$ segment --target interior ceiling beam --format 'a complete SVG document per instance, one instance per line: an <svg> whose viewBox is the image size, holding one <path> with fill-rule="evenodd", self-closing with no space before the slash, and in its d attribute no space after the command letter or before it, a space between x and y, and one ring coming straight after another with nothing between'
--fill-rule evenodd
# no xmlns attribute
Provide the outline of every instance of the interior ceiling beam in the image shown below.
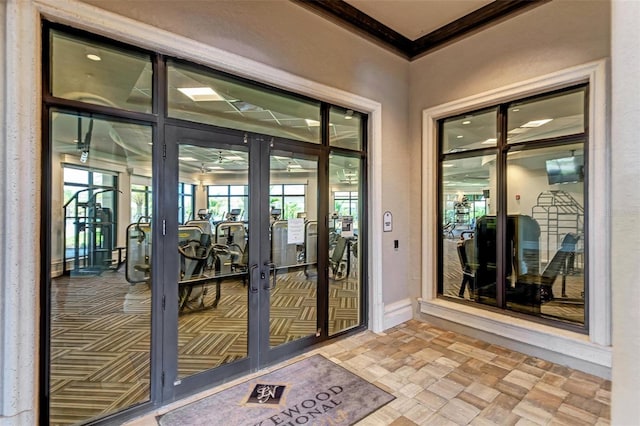
<svg viewBox="0 0 640 426"><path fill-rule="evenodd" d="M293 2L306 7L356 32L388 48L395 53L410 60L420 57L424 54L467 36L484 27L501 21L512 15L546 3L552 0L496 0L415 40L406 37L342 0L290 0Z"/></svg>

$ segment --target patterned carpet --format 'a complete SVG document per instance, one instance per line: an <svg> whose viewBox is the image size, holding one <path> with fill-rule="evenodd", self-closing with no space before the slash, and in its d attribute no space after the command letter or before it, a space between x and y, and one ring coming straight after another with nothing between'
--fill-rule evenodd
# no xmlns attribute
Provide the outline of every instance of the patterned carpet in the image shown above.
<svg viewBox="0 0 640 426"><path fill-rule="evenodd" d="M130 285L126 281L123 273L105 272L100 276L84 277L60 277L52 280L51 329L51 374L50 378L51 408L50 423L58 425L79 423L94 417L107 414L149 399L149 357L151 320L150 311L150 291L145 284ZM239 280L225 280L222 284L222 295L216 308L190 310L188 306L178 319L178 376L183 377L239 359L247 355L247 287ZM276 287L271 294L270 345L274 346L316 333L316 278L307 278L302 270L288 273L279 273ZM359 320L359 287L357 278L350 277L343 280L329 280L330 304L329 308L330 334L357 325ZM215 298L215 285L209 285L204 295L205 306L211 306ZM198 307L199 300L191 303L192 307Z"/></svg>

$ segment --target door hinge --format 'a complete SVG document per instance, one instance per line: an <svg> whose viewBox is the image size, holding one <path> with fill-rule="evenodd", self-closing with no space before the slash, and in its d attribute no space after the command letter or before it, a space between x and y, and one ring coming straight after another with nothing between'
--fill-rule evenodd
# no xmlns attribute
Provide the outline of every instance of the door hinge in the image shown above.
<svg viewBox="0 0 640 426"><path fill-rule="evenodd" d="M166 155L167 151L166 144L163 144L163 159L166 159Z"/></svg>
<svg viewBox="0 0 640 426"><path fill-rule="evenodd" d="M167 296L163 295L162 300L162 309L164 312L166 305L166 297Z"/></svg>
<svg viewBox="0 0 640 426"><path fill-rule="evenodd" d="M164 370L161 374L161 386L164 387L165 381L165 374Z"/></svg>
<svg viewBox="0 0 640 426"><path fill-rule="evenodd" d="M162 223L162 235L165 236L166 234L166 220L163 220Z"/></svg>

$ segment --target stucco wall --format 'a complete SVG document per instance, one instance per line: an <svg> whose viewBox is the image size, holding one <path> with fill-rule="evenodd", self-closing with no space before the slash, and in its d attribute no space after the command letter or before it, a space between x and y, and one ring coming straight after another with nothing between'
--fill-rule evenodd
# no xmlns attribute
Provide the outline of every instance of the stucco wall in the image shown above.
<svg viewBox="0 0 640 426"><path fill-rule="evenodd" d="M420 216L422 163L421 165L422 110L550 73L610 56L610 3L605 0L584 1L556 0L530 10L412 62L410 68L410 93L411 181L410 190L411 210L413 215ZM411 265L419 264L421 258L420 243L420 233L416 232L411 242ZM409 276L412 295L418 296L420 291L420 277L417 271Z"/></svg>
<svg viewBox="0 0 640 426"><path fill-rule="evenodd" d="M35 100L41 88L40 84L17 82L17 76L30 76L35 62L31 50L24 52L16 48L20 43L32 41L32 33L21 34L22 25L33 17L16 0L0 1L0 57L2 61L0 72L0 216L0 378L0 425L25 425L36 424L34 406L38 396L37 355L39 308L38 288L39 254L37 250L40 214L38 182L41 158L34 142L40 128L39 123L31 119L39 109Z"/></svg>
<svg viewBox="0 0 640 426"><path fill-rule="evenodd" d="M382 103L382 186L382 209L391 211L394 216L394 232L383 234L383 258L375 260L382 262L383 302L387 304L409 297L407 278L409 271L409 238L415 234L420 217L411 214L409 194L406 189L409 181L407 162L411 152L408 134L408 61L336 25L289 1L231 1L219 2L185 1L177 2L140 0L133 2L125 0L84 0L90 4L263 63L305 78ZM399 250L392 249L394 239L399 239ZM374 222L371 226L383 226Z"/></svg>
<svg viewBox="0 0 640 426"><path fill-rule="evenodd" d="M6 98L5 93L6 75L5 77L4 67L0 67L0 141L6 141L5 128L6 128L5 115L6 107L5 100ZM6 40L5 36L6 28L6 0L0 0L0 57L5 58L5 44ZM4 150L0 152L0 171L3 171L0 175L0 188L5 188L5 178L4 173L7 169L5 160ZM4 381L0 381L0 417L5 412L4 408ZM4 213L7 193L5 189L0 194L0 211ZM0 315L0 342L4 341L4 332L5 324L4 315ZM0 345L0 371L4 371L4 345ZM0 279L0 304L7 299L4 296L4 280ZM6 229L3 225L0 229L0 238L4 240ZM5 259L4 245L0 245L0 258ZM3 306L2 311L5 311Z"/></svg>
<svg viewBox="0 0 640 426"><path fill-rule="evenodd" d="M640 175L640 145L638 141L638 120L640 116L640 50L637 45L640 38L640 2L615 0L613 4L612 49L612 197L612 287L613 341L614 349L612 383L612 425L631 425L640 423L640 370L638 366L638 355L640 351L640 285L638 285L640 249L634 228L640 217Z"/></svg>

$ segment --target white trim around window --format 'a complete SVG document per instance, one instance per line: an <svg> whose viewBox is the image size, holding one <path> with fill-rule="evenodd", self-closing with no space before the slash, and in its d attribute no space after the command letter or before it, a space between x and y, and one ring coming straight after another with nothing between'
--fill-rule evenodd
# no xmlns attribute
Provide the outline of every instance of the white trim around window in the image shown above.
<svg viewBox="0 0 640 426"><path fill-rule="evenodd" d="M600 60L442 105L423 111L422 202L423 215L422 228L422 297L420 301L420 312L484 332L590 363L605 369L611 369L611 297L610 190L610 156L607 60ZM589 296L588 319L588 335L581 334L446 300L437 298L438 226L437 220L438 184L437 120L443 118L517 99L558 89L585 82L589 82L589 136L588 203L587 207L589 240L588 283Z"/></svg>

